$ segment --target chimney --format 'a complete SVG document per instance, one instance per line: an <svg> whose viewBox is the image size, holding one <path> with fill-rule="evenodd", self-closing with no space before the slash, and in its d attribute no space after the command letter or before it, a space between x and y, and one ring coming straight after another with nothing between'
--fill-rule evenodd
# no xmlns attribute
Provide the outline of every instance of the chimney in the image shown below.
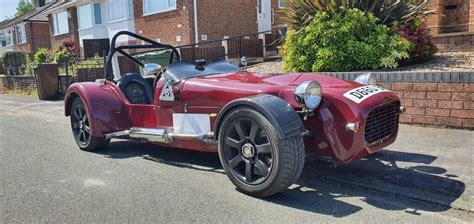
<svg viewBox="0 0 474 224"><path fill-rule="evenodd" d="M47 0L35 0L35 6L37 7L41 7L45 5L45 1Z"/></svg>

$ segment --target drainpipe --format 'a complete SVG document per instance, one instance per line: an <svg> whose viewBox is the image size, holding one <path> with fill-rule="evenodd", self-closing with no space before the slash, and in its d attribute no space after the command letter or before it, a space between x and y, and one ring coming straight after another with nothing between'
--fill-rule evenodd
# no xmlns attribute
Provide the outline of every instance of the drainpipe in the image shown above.
<svg viewBox="0 0 474 224"><path fill-rule="evenodd" d="M194 19L194 23L195 43L198 43L199 42L198 33L198 23L197 18L198 20L197 11L197 0L193 0Z"/></svg>

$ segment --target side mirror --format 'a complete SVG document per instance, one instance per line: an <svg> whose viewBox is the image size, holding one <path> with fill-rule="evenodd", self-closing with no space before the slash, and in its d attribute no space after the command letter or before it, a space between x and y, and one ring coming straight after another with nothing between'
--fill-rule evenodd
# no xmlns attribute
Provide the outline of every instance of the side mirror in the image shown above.
<svg viewBox="0 0 474 224"><path fill-rule="evenodd" d="M162 70L162 66L158 64L154 63L149 63L144 65L144 69L145 75L155 75L155 76Z"/></svg>

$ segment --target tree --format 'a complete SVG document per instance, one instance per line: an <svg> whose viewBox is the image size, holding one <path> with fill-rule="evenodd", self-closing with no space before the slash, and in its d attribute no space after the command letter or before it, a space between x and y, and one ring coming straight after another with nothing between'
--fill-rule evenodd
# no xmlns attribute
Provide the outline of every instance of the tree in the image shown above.
<svg viewBox="0 0 474 224"><path fill-rule="evenodd" d="M35 8L35 3L34 5L33 0L20 0L17 5L15 17L21 16L31 11Z"/></svg>

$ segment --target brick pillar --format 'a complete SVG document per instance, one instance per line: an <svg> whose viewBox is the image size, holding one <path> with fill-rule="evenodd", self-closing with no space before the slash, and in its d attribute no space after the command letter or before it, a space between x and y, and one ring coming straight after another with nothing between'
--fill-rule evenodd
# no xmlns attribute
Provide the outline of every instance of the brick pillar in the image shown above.
<svg viewBox="0 0 474 224"><path fill-rule="evenodd" d="M428 6L429 10L433 10L435 14L433 14L427 18L427 24L430 28L431 30L431 34L435 35L441 33L440 31L440 27L442 24L443 15L442 14L444 13L443 0L430 0ZM474 0L470 0L471 4Z"/></svg>

